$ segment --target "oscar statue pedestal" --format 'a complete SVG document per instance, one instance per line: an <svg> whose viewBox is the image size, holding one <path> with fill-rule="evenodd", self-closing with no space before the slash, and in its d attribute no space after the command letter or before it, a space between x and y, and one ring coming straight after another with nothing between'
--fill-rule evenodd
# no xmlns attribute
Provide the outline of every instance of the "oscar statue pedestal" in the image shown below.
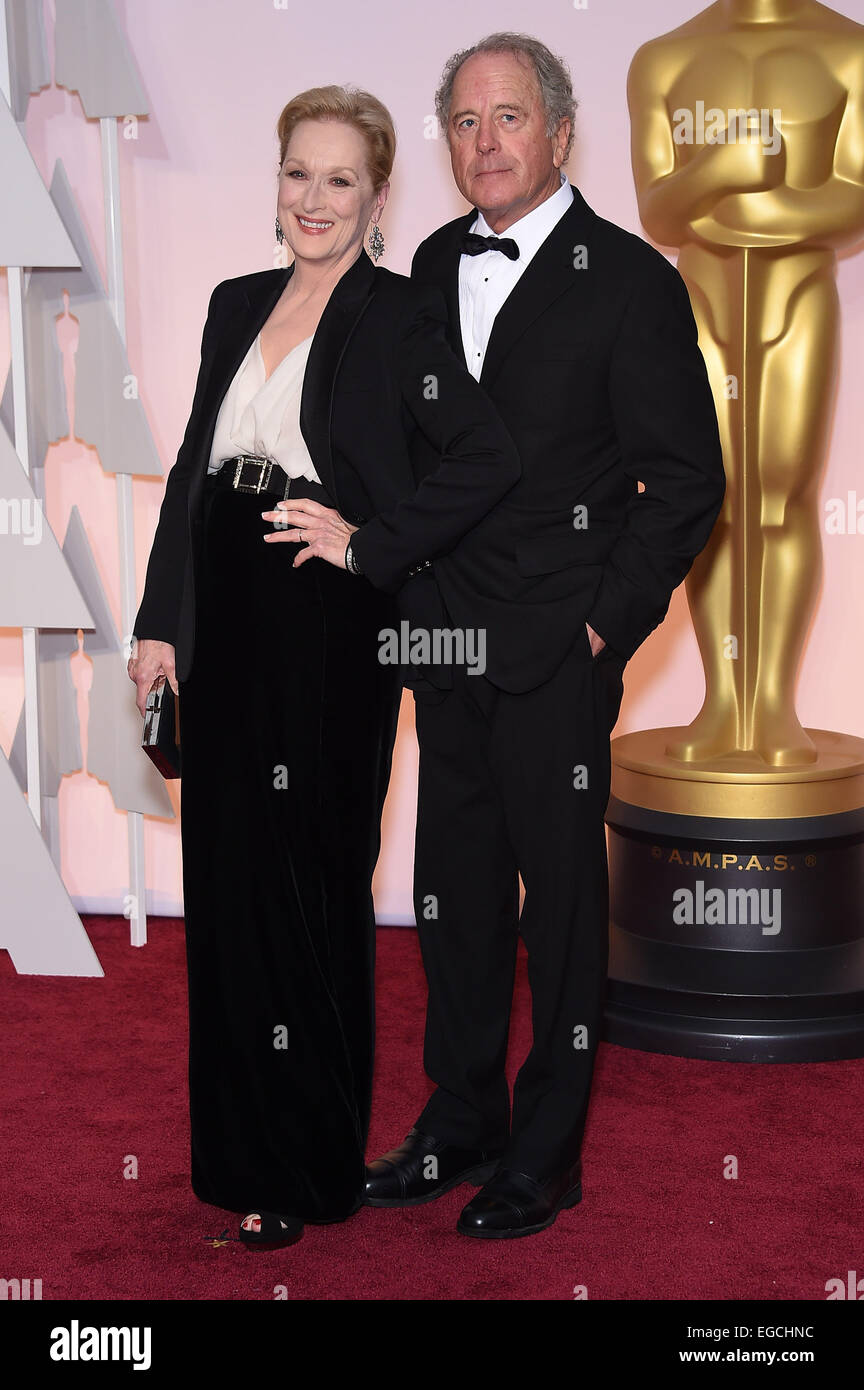
<svg viewBox="0 0 864 1390"><path fill-rule="evenodd" d="M611 793L608 807L610 887L610 967L604 1038L623 1046L687 1057L766 1062L837 1060L864 1056L864 739L808 728L819 755L816 761L801 767L772 769L758 756L741 752L701 765L667 758L665 748L687 734L682 727L633 732L613 740Z"/></svg>

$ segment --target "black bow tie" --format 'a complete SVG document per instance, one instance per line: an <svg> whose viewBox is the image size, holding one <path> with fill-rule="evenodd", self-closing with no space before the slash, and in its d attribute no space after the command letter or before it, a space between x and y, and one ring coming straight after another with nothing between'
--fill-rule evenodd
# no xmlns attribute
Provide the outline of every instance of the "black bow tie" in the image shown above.
<svg viewBox="0 0 864 1390"><path fill-rule="evenodd" d="M519 258L519 250L517 242L511 238L500 238L493 236L485 236L474 233L468 232L463 235L462 246L462 253L472 256L478 255L488 251L500 251L509 259L514 261Z"/></svg>

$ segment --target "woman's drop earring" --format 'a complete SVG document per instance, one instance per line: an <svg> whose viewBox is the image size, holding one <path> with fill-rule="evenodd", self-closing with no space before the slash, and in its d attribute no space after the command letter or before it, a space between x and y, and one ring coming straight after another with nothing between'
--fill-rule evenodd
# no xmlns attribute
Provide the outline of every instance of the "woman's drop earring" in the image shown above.
<svg viewBox="0 0 864 1390"><path fill-rule="evenodd" d="M277 242L281 245L284 240L284 234L279 221L278 216L275 221L275 233Z"/></svg>
<svg viewBox="0 0 864 1390"><path fill-rule="evenodd" d="M372 225L369 235L368 242L370 253L373 259L376 263L384 252L385 246L383 235L376 220Z"/></svg>

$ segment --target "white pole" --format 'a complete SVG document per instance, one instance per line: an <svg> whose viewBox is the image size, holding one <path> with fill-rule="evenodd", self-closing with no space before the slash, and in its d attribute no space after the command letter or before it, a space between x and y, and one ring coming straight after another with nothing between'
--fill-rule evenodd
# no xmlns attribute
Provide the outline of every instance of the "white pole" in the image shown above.
<svg viewBox="0 0 864 1390"><path fill-rule="evenodd" d="M30 472L29 441L26 401L24 321L23 316L23 268L7 267L13 390L14 441L17 454L28 476ZM26 775L28 804L37 826L41 827L41 793L37 651L37 628L25 627L22 631L25 704Z"/></svg>
<svg viewBox="0 0 864 1390"><path fill-rule="evenodd" d="M126 340L121 210L120 197L117 118L103 117L100 122L106 237L106 257L109 299L121 339ZM121 621L125 650L131 634L135 613L135 560L132 480L129 474L116 473L118 538L121 593ZM133 946L143 946L147 939L146 898L146 879L144 855L143 817L140 812L128 811L127 819L130 895L130 941Z"/></svg>
<svg viewBox="0 0 864 1390"><path fill-rule="evenodd" d="M23 268L10 266L7 270L10 329L10 345L13 400L14 444L21 463L28 476L30 472L26 385L26 365L23 304L24 290ZM37 826L41 827L41 783L39 749L39 721L37 655L37 629L25 626L22 631L25 708L26 770L28 804ZM3 3L0 30L0 83L4 95L11 108L11 77L8 48L6 9Z"/></svg>

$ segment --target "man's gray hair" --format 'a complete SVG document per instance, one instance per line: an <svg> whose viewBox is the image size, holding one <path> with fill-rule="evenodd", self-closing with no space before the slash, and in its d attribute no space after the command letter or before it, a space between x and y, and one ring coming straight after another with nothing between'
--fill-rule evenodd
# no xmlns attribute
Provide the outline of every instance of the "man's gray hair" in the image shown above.
<svg viewBox="0 0 864 1390"><path fill-rule="evenodd" d="M472 46L454 54L446 62L440 83L435 95L435 109L441 130L447 134L454 81L458 71L467 60L479 53L512 53L530 61L538 80L546 116L546 134L552 137L563 119L570 120L570 131L564 154L565 163L571 151L574 136L573 125L577 103L573 96L571 77L565 62L540 41L528 35L512 32L497 32L482 39Z"/></svg>

